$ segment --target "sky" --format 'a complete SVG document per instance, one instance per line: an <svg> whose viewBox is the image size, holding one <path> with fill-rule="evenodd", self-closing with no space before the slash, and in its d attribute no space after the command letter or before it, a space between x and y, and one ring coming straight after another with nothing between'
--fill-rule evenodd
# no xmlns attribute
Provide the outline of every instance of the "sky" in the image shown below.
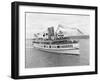
<svg viewBox="0 0 100 81"><path fill-rule="evenodd" d="M90 22L90 16L88 15L80 15L70 14L72 15L66 14L55 14L41 13L36 13L32 12L34 13L25 13L26 15L26 38L32 39L31 38L33 37L34 33L38 33L39 32L44 31L49 27L54 26L55 28L56 29L58 25L58 24L62 24L66 29L67 25L69 27L74 27L78 28L85 34L89 34Z"/></svg>

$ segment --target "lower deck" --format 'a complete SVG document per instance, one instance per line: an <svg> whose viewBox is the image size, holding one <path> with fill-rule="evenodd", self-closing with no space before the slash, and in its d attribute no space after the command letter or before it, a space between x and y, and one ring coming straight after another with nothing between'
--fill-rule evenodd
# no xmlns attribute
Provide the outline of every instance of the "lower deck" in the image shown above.
<svg viewBox="0 0 100 81"><path fill-rule="evenodd" d="M75 49L79 48L79 43L69 44L62 44L56 45L50 44L46 45L48 44L40 44L34 43L33 46L37 48L50 49L54 50L52 49L56 50L58 50L62 49L60 50L69 49Z"/></svg>

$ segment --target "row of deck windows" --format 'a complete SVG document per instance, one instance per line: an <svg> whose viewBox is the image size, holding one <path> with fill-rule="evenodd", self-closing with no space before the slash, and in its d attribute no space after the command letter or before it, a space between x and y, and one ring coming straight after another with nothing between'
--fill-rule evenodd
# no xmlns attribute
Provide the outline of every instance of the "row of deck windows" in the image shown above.
<svg viewBox="0 0 100 81"><path fill-rule="evenodd" d="M42 44L63 44L74 43L78 43L78 41L74 40L72 41L56 41L49 43L51 42L38 42L34 41L33 43Z"/></svg>
<svg viewBox="0 0 100 81"><path fill-rule="evenodd" d="M61 46L57 45L59 46L50 46L52 45L48 46L44 45L44 48L64 48L69 47L73 47L73 45L69 45Z"/></svg>

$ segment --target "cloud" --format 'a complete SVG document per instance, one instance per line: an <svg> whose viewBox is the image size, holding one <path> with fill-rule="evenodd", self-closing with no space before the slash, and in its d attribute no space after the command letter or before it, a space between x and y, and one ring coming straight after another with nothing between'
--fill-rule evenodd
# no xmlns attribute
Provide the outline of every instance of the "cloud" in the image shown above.
<svg viewBox="0 0 100 81"><path fill-rule="evenodd" d="M40 14L36 13L27 13L26 16L26 38L32 38L33 34L34 33L35 33L46 30L48 27L53 26L55 27L55 30L57 28L58 24L62 24L66 26L75 27L79 28L80 30L88 34L89 34L90 20L90 16L82 16L78 15L80 16L76 15L63 15L49 14L42 14L38 13Z"/></svg>

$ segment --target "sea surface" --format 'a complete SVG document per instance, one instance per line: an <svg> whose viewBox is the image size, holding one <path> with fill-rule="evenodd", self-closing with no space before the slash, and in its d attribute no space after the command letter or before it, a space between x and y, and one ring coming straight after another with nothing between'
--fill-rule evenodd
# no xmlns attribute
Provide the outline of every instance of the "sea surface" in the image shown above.
<svg viewBox="0 0 100 81"><path fill-rule="evenodd" d="M32 39L26 39L26 46L25 50L26 48L25 52L26 50L25 55L25 68L33 68L48 67L56 67L60 66L58 67L63 66L76 66L89 65L89 38L85 39L79 39L80 49L80 55L65 54L53 53L41 51L35 48L33 48L32 43Z"/></svg>

